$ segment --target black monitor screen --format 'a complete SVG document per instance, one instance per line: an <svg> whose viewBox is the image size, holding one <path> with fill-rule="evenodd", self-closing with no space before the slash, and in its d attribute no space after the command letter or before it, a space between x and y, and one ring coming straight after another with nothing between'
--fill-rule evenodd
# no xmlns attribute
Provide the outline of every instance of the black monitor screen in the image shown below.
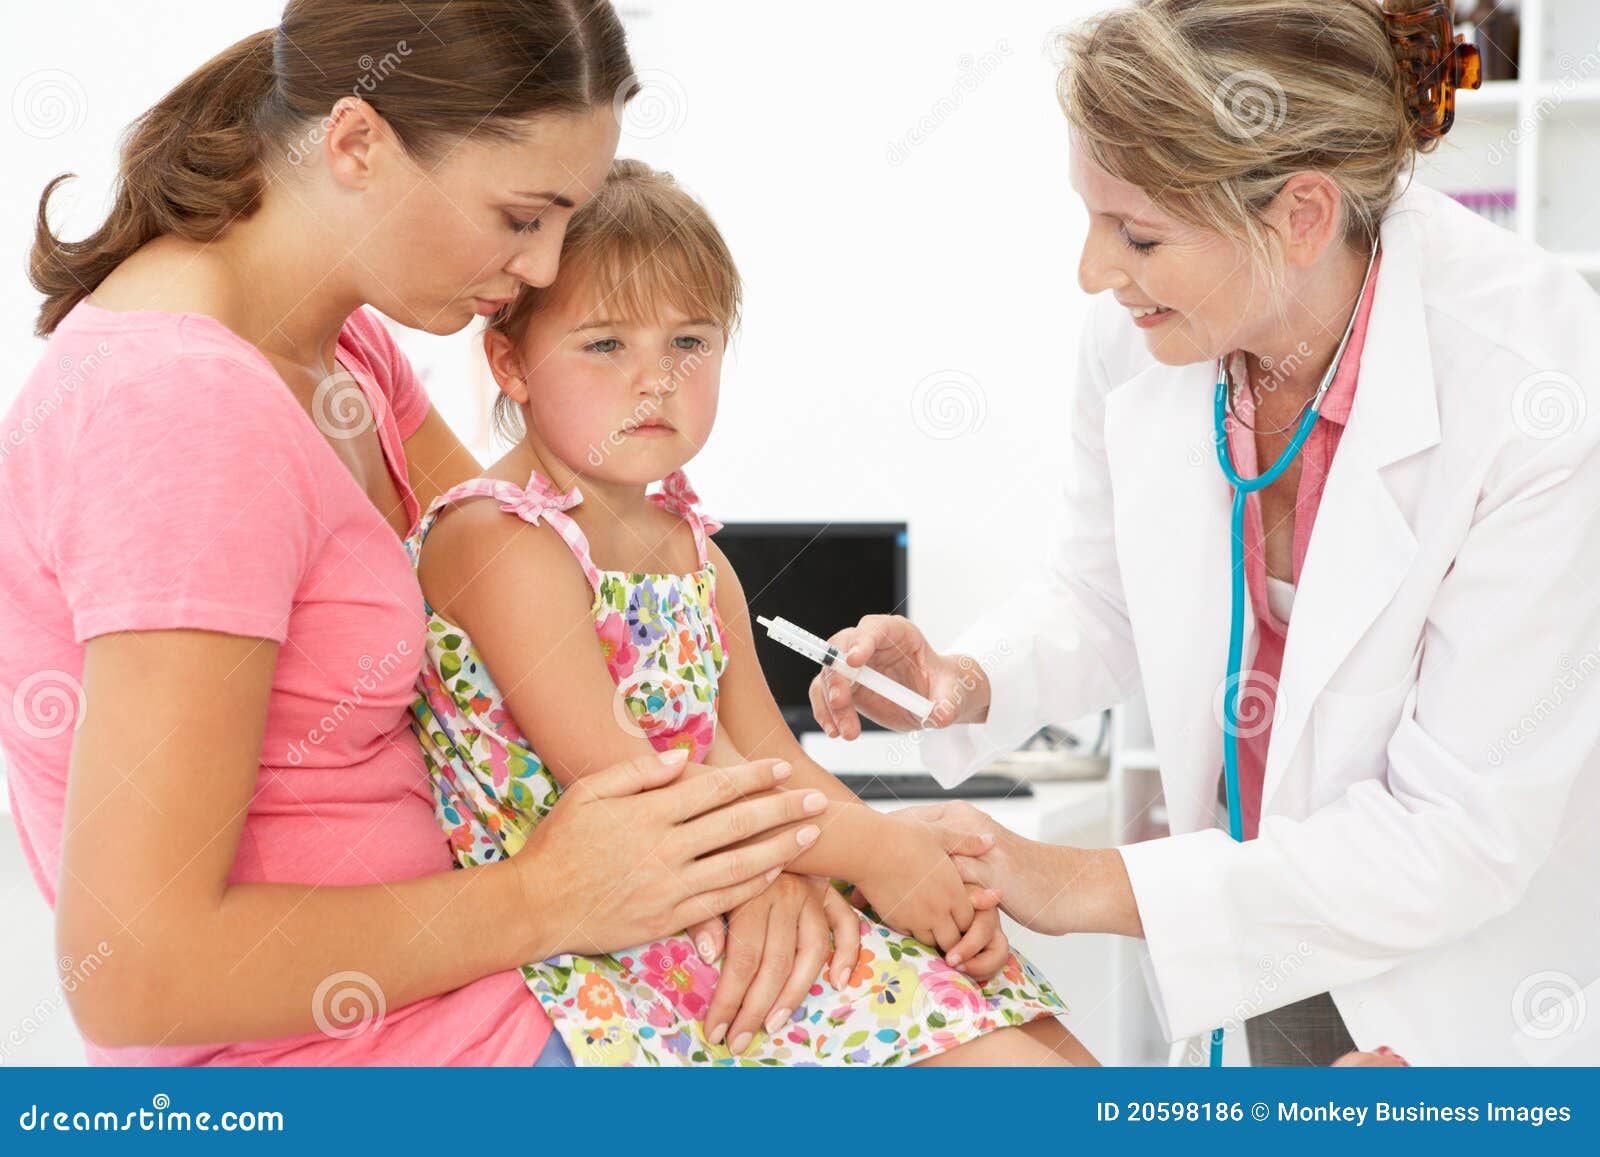
<svg viewBox="0 0 1600 1157"><path fill-rule="evenodd" d="M824 639L870 614L907 614L907 536L905 523L728 523L714 538L736 571L748 601L757 650L767 682L795 734L816 729L809 702L809 686L819 667L815 663L769 639L756 617L782 617Z"/></svg>

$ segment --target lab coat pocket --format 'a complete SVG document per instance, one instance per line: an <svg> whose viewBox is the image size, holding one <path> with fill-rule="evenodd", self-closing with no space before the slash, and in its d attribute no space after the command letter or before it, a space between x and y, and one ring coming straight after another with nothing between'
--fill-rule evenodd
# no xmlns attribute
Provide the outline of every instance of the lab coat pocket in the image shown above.
<svg viewBox="0 0 1600 1157"><path fill-rule="evenodd" d="M1336 690L1325 686L1313 706L1313 747L1316 763L1312 811L1339 797L1352 783L1384 776L1387 766L1386 748L1402 720L1413 711L1423 648L1419 641L1404 676L1389 685L1373 691Z"/></svg>

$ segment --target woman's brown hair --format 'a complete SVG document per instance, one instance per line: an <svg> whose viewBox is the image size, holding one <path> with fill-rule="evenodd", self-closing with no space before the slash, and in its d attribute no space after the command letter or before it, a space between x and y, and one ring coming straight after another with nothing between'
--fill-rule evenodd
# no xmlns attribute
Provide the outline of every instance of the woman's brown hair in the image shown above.
<svg viewBox="0 0 1600 1157"><path fill-rule="evenodd" d="M68 312L126 258L161 234L207 242L256 209L268 180L268 163L296 163L337 100L354 93L380 112L410 154L424 161L461 136L510 139L522 119L543 114L578 113L627 100L637 87L620 19L605 0L289 0L279 26L248 36L205 63L136 120L125 137L111 211L101 226L82 241L62 241L48 224L50 194L73 173L53 178L40 199L28 275L45 298L35 326L37 335L48 336Z"/></svg>

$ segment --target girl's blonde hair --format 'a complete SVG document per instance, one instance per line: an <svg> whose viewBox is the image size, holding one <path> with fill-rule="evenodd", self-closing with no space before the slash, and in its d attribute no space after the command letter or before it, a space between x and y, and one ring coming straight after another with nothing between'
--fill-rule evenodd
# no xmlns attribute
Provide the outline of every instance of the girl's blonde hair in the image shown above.
<svg viewBox="0 0 1600 1157"><path fill-rule="evenodd" d="M565 236L557 280L547 288L524 287L516 299L490 318L487 328L519 346L534 316L582 294L603 316L650 324L660 323L663 309L674 308L690 318L711 320L729 337L737 327L742 299L742 282L725 241L704 207L669 175L632 158L616 160L598 193L574 214ZM520 407L503 393L494 401L493 428L500 437L515 443L525 435Z"/></svg>
<svg viewBox="0 0 1600 1157"><path fill-rule="evenodd" d="M1346 240L1354 247L1369 248L1417 153L1434 147L1414 134L1398 62L1378 0L1137 0L1096 17L1057 38L1062 61L1057 94L1078 142L1100 168L1144 191L1157 206L1190 225L1239 240L1274 280L1282 268L1262 213L1295 172L1314 170L1327 174L1342 192Z"/></svg>

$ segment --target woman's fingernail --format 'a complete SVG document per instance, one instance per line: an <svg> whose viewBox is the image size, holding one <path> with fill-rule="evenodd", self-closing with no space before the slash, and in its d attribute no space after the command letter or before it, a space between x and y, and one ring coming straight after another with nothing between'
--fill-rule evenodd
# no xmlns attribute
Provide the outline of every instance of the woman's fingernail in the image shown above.
<svg viewBox="0 0 1600 1157"><path fill-rule="evenodd" d="M748 1032L744 1032L733 1043L731 1047L731 1051L736 1054L742 1054L752 1040L752 1034Z"/></svg>
<svg viewBox="0 0 1600 1157"><path fill-rule="evenodd" d="M787 1023L793 1011L786 1008L777 1010L768 1018L765 1027L769 1034L776 1034L783 1025Z"/></svg>
<svg viewBox="0 0 1600 1157"><path fill-rule="evenodd" d="M807 825L796 832L796 838L798 843L802 846L808 846L817 840L820 834L820 829L815 825Z"/></svg>
<svg viewBox="0 0 1600 1157"><path fill-rule="evenodd" d="M831 726L825 729L825 734L830 738L837 738L837 731Z"/></svg>
<svg viewBox="0 0 1600 1157"><path fill-rule="evenodd" d="M687 760L688 750L681 748L677 748L661 755L661 762L669 766L683 763Z"/></svg>
<svg viewBox="0 0 1600 1157"><path fill-rule="evenodd" d="M963 959L959 953L951 953L946 959L946 963L953 968L958 967Z"/></svg>
<svg viewBox="0 0 1600 1157"><path fill-rule="evenodd" d="M792 766L787 762L779 762L774 766L773 771L774 779L781 780L788 778L792 772Z"/></svg>
<svg viewBox="0 0 1600 1157"><path fill-rule="evenodd" d="M771 868L766 874L765 880L769 883L777 878L777 877L783 870L782 866Z"/></svg>
<svg viewBox="0 0 1600 1157"><path fill-rule="evenodd" d="M828 797L820 791L813 791L806 794L802 802L803 808L806 814L815 814L824 810L828 802Z"/></svg>
<svg viewBox="0 0 1600 1157"><path fill-rule="evenodd" d="M712 962L714 953L714 946L712 940L707 936L703 936L698 939L697 945L698 951L702 959L708 963Z"/></svg>
<svg viewBox="0 0 1600 1157"><path fill-rule="evenodd" d="M708 1042L712 1044L720 1044L729 1027L728 1023L721 1023L714 1028L708 1038Z"/></svg>

